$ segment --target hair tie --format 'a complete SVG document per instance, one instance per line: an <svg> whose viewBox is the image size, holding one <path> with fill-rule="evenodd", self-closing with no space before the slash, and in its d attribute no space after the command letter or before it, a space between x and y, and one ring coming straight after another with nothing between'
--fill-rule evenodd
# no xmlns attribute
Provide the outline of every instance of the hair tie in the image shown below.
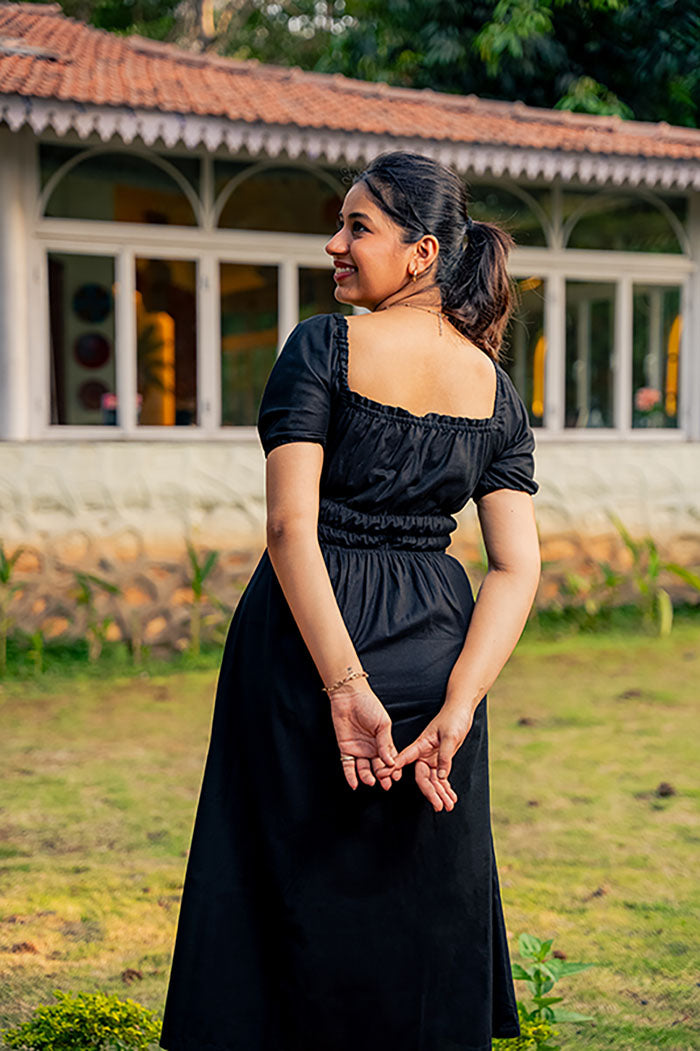
<svg viewBox="0 0 700 1051"><path fill-rule="evenodd" d="M474 223L472 217L467 215L465 231L467 234L471 233Z"/></svg>

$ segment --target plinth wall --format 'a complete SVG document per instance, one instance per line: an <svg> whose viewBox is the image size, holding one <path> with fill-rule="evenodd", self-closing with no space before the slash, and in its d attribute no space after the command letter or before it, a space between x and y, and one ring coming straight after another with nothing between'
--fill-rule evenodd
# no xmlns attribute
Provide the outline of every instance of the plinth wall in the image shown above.
<svg viewBox="0 0 700 1051"><path fill-rule="evenodd" d="M96 612L114 618L108 633L113 639L137 633L145 644L184 646L188 637L192 596L188 541L201 554L214 548L220 553L216 568L206 582L208 623L224 625L265 546L264 461L257 439L228 441L98 442L0 442L0 535L6 554L23 547L11 581L18 586L10 609L16 625L28 632L41 630L46 638L81 635L87 612L76 603L76 571L92 574L118 587L118 595L94 586ZM589 439L583 442L540 440L536 453L536 476L541 488L535 500L544 569L536 603L545 606L556 600L568 572L585 576L602 560L627 573L631 560L609 515L617 515L634 537L652 536L663 558L700 570L700 444L674 441ZM483 576L482 548L474 504L470 503L459 516L450 551L463 562L475 588ZM664 581L676 596L697 598L697 594L669 575Z"/></svg>

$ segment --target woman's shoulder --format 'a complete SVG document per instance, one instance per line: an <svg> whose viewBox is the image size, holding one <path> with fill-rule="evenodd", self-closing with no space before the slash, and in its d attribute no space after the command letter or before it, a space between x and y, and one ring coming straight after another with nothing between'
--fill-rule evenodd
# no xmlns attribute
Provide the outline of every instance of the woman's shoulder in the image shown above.
<svg viewBox="0 0 700 1051"><path fill-rule="evenodd" d="M325 332L335 324L337 320L337 312L329 312L310 315L299 320L293 331L302 331L306 333L320 334Z"/></svg>
<svg viewBox="0 0 700 1051"><path fill-rule="evenodd" d="M509 414L519 417L525 414L527 417L527 410L524 401L508 371L500 362L491 359L497 372L504 405Z"/></svg>
<svg viewBox="0 0 700 1051"><path fill-rule="evenodd" d="M333 313L311 315L298 321L284 341L274 367L277 371L296 370L309 370L330 379L334 371L335 345L334 335L336 318Z"/></svg>

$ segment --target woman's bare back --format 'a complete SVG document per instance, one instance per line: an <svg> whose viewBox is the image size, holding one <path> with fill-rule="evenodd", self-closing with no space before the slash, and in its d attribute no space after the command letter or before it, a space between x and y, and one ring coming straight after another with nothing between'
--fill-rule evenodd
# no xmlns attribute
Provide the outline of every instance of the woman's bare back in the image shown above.
<svg viewBox="0 0 700 1051"><path fill-rule="evenodd" d="M493 414L496 394L496 369L487 355L464 337L443 316L440 336L437 316L422 309L398 307L390 310L348 317L348 382L351 389L366 397L383 404L400 406L416 416L434 413L472 418L487 418Z"/></svg>

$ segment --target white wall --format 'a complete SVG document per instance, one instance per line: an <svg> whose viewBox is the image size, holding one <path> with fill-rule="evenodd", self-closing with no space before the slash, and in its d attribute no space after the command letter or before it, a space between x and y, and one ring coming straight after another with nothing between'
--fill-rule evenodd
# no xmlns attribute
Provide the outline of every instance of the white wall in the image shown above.
<svg viewBox="0 0 700 1051"><path fill-rule="evenodd" d="M28 258L31 203L35 198L33 177L35 169L35 141L30 129L14 134L5 126L0 125L0 427L0 438L19 439L27 437L29 424L29 337Z"/></svg>
<svg viewBox="0 0 700 1051"><path fill-rule="evenodd" d="M7 542L41 543L78 532L105 543L123 531L131 532L145 551L181 550L185 535L217 547L261 542L264 535L264 460L257 440L226 442L125 442L93 441L0 443L0 536ZM662 540L686 536L700 537L700 444L653 439L640 441L539 442L536 454L536 477L541 487L534 502L542 538L548 540L573 534L592 537L615 533L606 512L613 511L634 531L648 533ZM473 504L460 517L463 540L472 539Z"/></svg>

